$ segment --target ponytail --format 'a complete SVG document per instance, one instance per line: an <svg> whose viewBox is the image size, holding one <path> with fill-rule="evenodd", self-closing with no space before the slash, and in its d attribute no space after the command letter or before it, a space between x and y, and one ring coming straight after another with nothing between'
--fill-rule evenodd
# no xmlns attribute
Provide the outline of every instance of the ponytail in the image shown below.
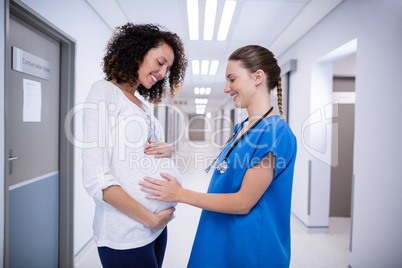
<svg viewBox="0 0 402 268"><path fill-rule="evenodd" d="M279 77L277 85L277 99L279 112L281 117L283 118L283 114L282 101L282 86L281 77Z"/></svg>

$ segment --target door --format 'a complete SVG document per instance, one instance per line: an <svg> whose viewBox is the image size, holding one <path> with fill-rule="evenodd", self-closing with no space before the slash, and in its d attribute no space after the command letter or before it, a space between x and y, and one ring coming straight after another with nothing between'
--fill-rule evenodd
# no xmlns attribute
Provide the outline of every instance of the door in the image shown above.
<svg viewBox="0 0 402 268"><path fill-rule="evenodd" d="M60 43L16 18L10 15L9 26L9 35L5 53L10 53L11 63L6 66L6 123L5 130L6 138L5 145L6 155L5 194L6 217L5 222L5 267L58 267L59 229L59 134L60 86L60 60L61 50Z"/></svg>

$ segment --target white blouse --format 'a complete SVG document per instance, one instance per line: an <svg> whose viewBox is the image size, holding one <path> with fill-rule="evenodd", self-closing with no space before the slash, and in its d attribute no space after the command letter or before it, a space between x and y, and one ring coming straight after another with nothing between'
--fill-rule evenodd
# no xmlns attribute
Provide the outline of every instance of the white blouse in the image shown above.
<svg viewBox="0 0 402 268"><path fill-rule="evenodd" d="M83 141L82 145L83 173L83 184L89 195L93 197L96 205L93 224L94 238L98 247L104 246L116 249L127 249L140 247L149 244L158 237L162 230L153 230L124 214L107 203L103 201L103 190L112 185L119 185L133 198L148 210L155 213L177 205L176 203L168 203L144 198L146 193L142 192L138 183L144 176L148 176L161 179L160 172L169 173L181 182L181 176L172 159L168 158L157 158L144 154L144 148L148 140L164 140L163 130L161 125L155 117L151 115L148 107L144 103L145 112L127 98L119 88L110 82L101 79L93 84L83 108Z"/></svg>

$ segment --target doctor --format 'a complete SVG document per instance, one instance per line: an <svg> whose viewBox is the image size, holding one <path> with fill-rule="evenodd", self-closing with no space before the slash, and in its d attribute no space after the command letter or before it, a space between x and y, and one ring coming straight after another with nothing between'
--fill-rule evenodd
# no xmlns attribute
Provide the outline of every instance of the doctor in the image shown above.
<svg viewBox="0 0 402 268"><path fill-rule="evenodd" d="M293 176L296 156L296 139L287 123L278 115L273 112L270 102L270 91L277 87L279 111L282 115L282 94L280 70L276 60L270 51L260 46L250 45L238 49L230 55L227 67L225 92L231 96L235 107L247 109L249 118L235 126L234 134L216 160L216 166L207 193L201 193L182 188L172 175L162 174L168 181L164 181L147 177L141 182L142 190L150 194L146 198L168 202L181 202L203 209L189 261L188 267L289 267L290 259L290 213Z"/></svg>

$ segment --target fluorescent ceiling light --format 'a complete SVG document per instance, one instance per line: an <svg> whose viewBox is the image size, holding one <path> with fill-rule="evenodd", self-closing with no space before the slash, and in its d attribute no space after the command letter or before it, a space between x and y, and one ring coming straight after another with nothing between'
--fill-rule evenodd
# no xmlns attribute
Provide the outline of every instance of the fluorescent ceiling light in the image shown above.
<svg viewBox="0 0 402 268"><path fill-rule="evenodd" d="M206 3L205 9L204 28L204 40L212 40L214 31L215 19L216 16L217 2L216 0L207 0Z"/></svg>
<svg viewBox="0 0 402 268"><path fill-rule="evenodd" d="M199 87L195 87L194 90L194 94L196 95L200 94L200 91Z"/></svg>
<svg viewBox="0 0 402 268"><path fill-rule="evenodd" d="M218 33L217 40L222 41L226 40L227 35L229 30L232 19L235 9L236 5L236 1L227 0L224 5L224 6L223 12L220 24Z"/></svg>
<svg viewBox="0 0 402 268"><path fill-rule="evenodd" d="M203 95L205 94L205 87L201 87L200 90L200 94Z"/></svg>
<svg viewBox="0 0 402 268"><path fill-rule="evenodd" d="M189 28L189 32L190 40L198 40L199 38L199 26L198 7L198 0L187 0L187 9Z"/></svg>
<svg viewBox="0 0 402 268"><path fill-rule="evenodd" d="M208 60L202 60L201 65L201 74L204 75L208 74L209 62Z"/></svg>
<svg viewBox="0 0 402 268"><path fill-rule="evenodd" d="M204 98L196 98L195 100L195 104L207 104L208 103L208 99Z"/></svg>
<svg viewBox="0 0 402 268"><path fill-rule="evenodd" d="M210 86L209 88L208 86L205 91L205 94L208 95L210 94L211 90Z"/></svg>
<svg viewBox="0 0 402 268"><path fill-rule="evenodd" d="M193 74L195 75L199 75L200 71L200 67L199 64L200 66L199 60L192 60L192 66Z"/></svg>
<svg viewBox="0 0 402 268"><path fill-rule="evenodd" d="M206 109L206 105L196 105L196 109Z"/></svg>
<svg viewBox="0 0 402 268"><path fill-rule="evenodd" d="M215 75L217 71L219 65L219 61L217 60L212 60L210 67L209 74L211 75Z"/></svg>
<svg viewBox="0 0 402 268"><path fill-rule="evenodd" d="M208 99L202 98L196 98L195 100L195 104L207 104L208 103Z"/></svg>

